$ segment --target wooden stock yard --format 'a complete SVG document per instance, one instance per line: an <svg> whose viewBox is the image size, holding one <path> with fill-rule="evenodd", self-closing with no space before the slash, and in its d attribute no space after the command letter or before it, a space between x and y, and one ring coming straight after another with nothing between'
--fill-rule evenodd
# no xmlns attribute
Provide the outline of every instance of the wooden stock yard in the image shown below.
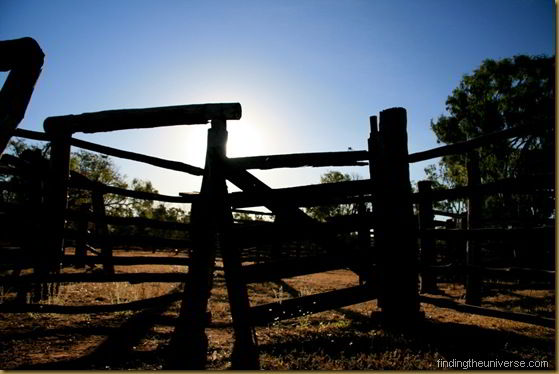
<svg viewBox="0 0 559 374"><path fill-rule="evenodd" d="M9 156L4 157L1 172L17 174L29 180L30 202L26 207L2 204L3 216L14 223L13 235L23 232L18 225L35 230L32 238L26 237L20 251L4 251L0 255L2 269L11 269L14 273L0 278L2 284L17 285L24 293L38 288L43 291L30 304L0 305L0 312L92 313L147 308L160 302L181 299L181 309L169 350L167 369L203 369L206 365L208 344L206 334L208 301L217 257L222 259L235 337L231 360L234 369L256 369L260 366L255 326L377 299L386 328L397 326L410 327L421 321L420 302L429 303L445 308L548 326L555 321L535 316L480 307L484 277L527 278L552 282L555 276L554 269L496 268L484 267L480 242L492 238L510 239L516 235L541 235L553 242L554 220L537 227L484 228L479 217L484 195L507 191L526 194L554 192L554 175L481 184L476 149L493 141L521 135L534 129L529 127L508 130L460 143L408 155L405 108L392 108L370 118L371 131L367 150L358 151L228 158L225 153L227 138L227 121L241 119L241 105L234 103L193 105L158 108L120 110L47 118L44 124L45 134L15 129L12 135L51 142L51 165L41 173L23 161ZM168 196L122 189L96 182L69 170L71 146L203 177L199 194ZM210 122L205 168L99 145L71 138L73 133L167 126L202 124ZM58 282L185 282L184 292L141 301L107 306L92 305L72 306L36 304L48 292L55 292ZM359 275L361 285L252 307L246 285L336 269L349 269ZM277 189L271 188L250 173L249 169L369 165L370 179L347 182ZM419 182L419 192L412 193L409 175L409 163L468 151L468 185L454 189L437 190L428 182ZM192 204L189 224L170 223L135 217L129 218L113 217L106 214L103 198L108 193L140 199ZM467 305L419 294L437 291L437 278L450 270L465 274ZM116 237L107 226L132 225L188 232L188 239L180 240L163 237ZM113 256L114 247L132 245L189 249L190 257ZM301 207L354 203L358 208L354 214L320 222L307 215ZM188 265L188 273L115 273L114 265L171 264ZM463 249L466 263L437 264L437 241L445 240ZM68 189L82 189L92 192L91 209L68 210ZM461 198L468 200L467 225L463 215L433 209L433 202ZM63 267L102 263L104 272L96 274L60 273ZM232 213L259 214L258 207L265 207L272 213L261 213L272 218L262 222L234 220ZM354 233L358 245L346 248L339 234ZM463 224L454 228L440 228L447 223L435 220L435 216L444 216ZM301 242L316 242L318 250L305 252ZM66 255L64 249L71 241L76 247L76 255ZM242 192L228 193L226 180L240 188ZM5 182L1 187L7 191L20 188ZM95 224L94 233L87 233L88 221ZM20 276L21 269L34 269L33 273Z"/></svg>

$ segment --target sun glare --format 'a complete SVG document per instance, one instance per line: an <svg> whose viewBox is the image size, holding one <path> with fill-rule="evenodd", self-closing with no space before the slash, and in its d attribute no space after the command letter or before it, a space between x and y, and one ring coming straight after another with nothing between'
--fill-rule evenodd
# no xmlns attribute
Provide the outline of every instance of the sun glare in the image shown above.
<svg viewBox="0 0 559 374"><path fill-rule="evenodd" d="M228 157L256 156L265 153L266 146L264 137L256 126L252 126L248 123L238 122L240 123L231 123L228 128L228 134L227 153Z"/></svg>

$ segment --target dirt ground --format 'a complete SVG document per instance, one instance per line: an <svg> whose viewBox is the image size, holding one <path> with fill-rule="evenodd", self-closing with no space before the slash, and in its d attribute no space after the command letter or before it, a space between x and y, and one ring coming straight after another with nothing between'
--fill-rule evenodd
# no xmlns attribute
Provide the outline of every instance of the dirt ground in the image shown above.
<svg viewBox="0 0 559 374"><path fill-rule="evenodd" d="M384 331L370 314L377 310L376 300L351 306L284 321L256 329L262 368L274 370L401 369L441 369L437 362L459 360L487 360L532 361L539 365L546 361L549 369L555 369L555 330L529 324L467 314L422 303L425 320L415 331L404 334ZM178 313L180 301L143 311L69 315L32 313L0 314L0 369L121 369L154 370L163 368L166 351ZM181 286L173 283L146 283L142 284L112 283L78 284L62 284L60 294L47 303L65 305L108 304L119 303L163 295ZM352 272L340 270L249 286L250 305L255 305L357 285L359 280ZM218 269L210 302L211 322L206 331L209 339L208 356L208 369L229 369L233 337L226 290L222 273ZM482 305L550 317L555 317L555 295L553 290L527 289L509 284L507 290L487 289ZM116 266L117 272L142 272L185 271L181 266ZM463 302L464 288L459 284L439 283L440 292L456 301ZM9 302L9 290L3 290L0 301ZM140 255L153 255L148 251Z"/></svg>

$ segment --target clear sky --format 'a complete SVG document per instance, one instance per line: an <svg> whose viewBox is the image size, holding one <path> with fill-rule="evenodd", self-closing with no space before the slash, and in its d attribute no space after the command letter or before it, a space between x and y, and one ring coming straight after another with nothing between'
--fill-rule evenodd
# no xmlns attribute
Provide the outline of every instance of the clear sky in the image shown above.
<svg viewBox="0 0 559 374"><path fill-rule="evenodd" d="M207 0L156 1L130 0L60 1L0 0L0 40L31 36L37 40L46 54L45 64L21 128L42 131L43 120L49 116L125 108L135 108L213 102L241 102L243 109L242 120L229 122L229 156L237 156L286 153L356 150L366 149L369 116L391 107L400 106L407 109L410 153L436 147L436 139L430 129L430 121L445 112L445 100L464 74L471 73L486 58L498 59L519 54L555 54L555 3L551 0L258 0L251 1ZM110 146L202 166L207 126L183 126L163 129L137 130L99 134L76 134L78 138ZM161 193L172 194L199 190L200 178L115 158L120 171L129 178L149 179ZM320 175L330 168L306 169L254 172L273 188L318 182ZM426 163L411 166L411 179L421 181ZM348 168L342 170L368 178L368 168Z"/></svg>

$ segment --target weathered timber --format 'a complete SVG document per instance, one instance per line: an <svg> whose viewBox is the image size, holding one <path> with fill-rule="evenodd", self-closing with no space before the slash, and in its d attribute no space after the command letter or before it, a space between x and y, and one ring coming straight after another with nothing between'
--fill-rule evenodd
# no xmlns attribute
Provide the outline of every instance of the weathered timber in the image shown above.
<svg viewBox="0 0 559 374"><path fill-rule="evenodd" d="M234 236L232 239L238 246L245 247L266 244L279 243L289 241L311 239L319 240L329 234L353 232L358 231L364 224L371 228L374 222L374 217L367 216L363 217L356 215L348 215L350 216L339 217L331 222L309 222L301 223L281 221L277 223L263 225L258 223L246 223L239 225L235 225L232 230Z"/></svg>
<svg viewBox="0 0 559 374"><path fill-rule="evenodd" d="M44 61L44 54L39 45L33 38L26 37L19 39L0 41L0 71L10 71L0 91L0 154L2 154L8 144L13 132L17 127L23 118L35 86L41 72Z"/></svg>
<svg viewBox="0 0 559 374"><path fill-rule="evenodd" d="M102 235L92 235L87 237L89 243L94 246L98 247L102 247L103 243L108 239L114 247L121 246L133 246L155 248L190 248L193 242L189 239L173 239L155 236L137 235ZM65 229L65 237L68 239L80 239L80 233L74 230ZM133 247L132 249L126 248L121 248L121 250L135 250Z"/></svg>
<svg viewBox="0 0 559 374"><path fill-rule="evenodd" d="M423 268L420 274L421 279L420 290L421 293L436 291L437 287L436 280L436 276L429 271L428 266L434 263L435 259L435 240L431 237L427 236L420 238L421 247L420 248L420 263ZM421 199L419 203L419 211L418 215L419 221L419 226L420 230L424 230L433 229L435 224L432 204L433 204L431 197L432 185L432 181L418 181L418 188Z"/></svg>
<svg viewBox="0 0 559 374"><path fill-rule="evenodd" d="M444 156L468 152L485 145L491 144L498 140L511 138L526 135L534 132L538 127L543 128L542 126L526 125L495 132L465 141L443 146L425 151L413 153L408 156L408 162L413 163Z"/></svg>
<svg viewBox="0 0 559 374"><path fill-rule="evenodd" d="M191 225L186 223L162 221L140 217L123 217L106 215L105 217L97 219L97 221L112 225L131 225L139 227L160 228L170 230L182 230L187 231L191 229ZM80 220L86 220L91 222L97 218L93 214L74 210L67 210L66 215L67 219Z"/></svg>
<svg viewBox="0 0 559 374"><path fill-rule="evenodd" d="M257 326L264 326L278 321L316 313L373 300L376 298L376 291L369 285L363 285L312 295L256 306L250 309L250 318L253 324Z"/></svg>
<svg viewBox="0 0 559 374"><path fill-rule="evenodd" d="M80 238L76 239L75 247L75 251L76 257L84 259L87 255L87 244L86 240L88 233L88 220L82 219L77 221L77 230L80 234ZM85 214L89 212L89 204L83 204L78 207L79 211ZM80 269L85 267L85 263L76 263L75 266L76 268Z"/></svg>
<svg viewBox="0 0 559 374"><path fill-rule="evenodd" d="M110 259L113 254L113 246L109 232L108 226L105 220L106 214L103 194L97 191L93 191L92 196L92 203L95 227L95 234L100 243L101 251L101 256ZM114 274L114 267L112 263L108 262L102 265L106 274Z"/></svg>
<svg viewBox="0 0 559 374"><path fill-rule="evenodd" d="M527 323L551 328L555 328L555 320L530 314L507 311L465 304L461 304L448 299L438 298L421 295L420 300L422 303L426 303L444 308L453 309L464 313L480 315Z"/></svg>
<svg viewBox="0 0 559 374"><path fill-rule="evenodd" d="M373 183L370 179L363 180L340 182L274 189L268 188L257 189L229 194L229 198L231 205L237 208L243 207L264 206L272 211L280 209L287 204L294 207L301 206L310 206L326 204L334 204L349 201L348 196L353 196L352 202L366 200L366 198L361 195L370 193Z"/></svg>
<svg viewBox="0 0 559 374"><path fill-rule="evenodd" d="M196 198L196 196L175 196L163 195L140 191L129 190L112 186L109 186L102 183L88 180L87 178L72 171L71 175L70 186L74 188L79 188L94 191L98 191L107 194L114 194L134 198L148 200L169 202L182 203L192 203Z"/></svg>
<svg viewBox="0 0 559 374"><path fill-rule="evenodd" d="M433 214L438 215L454 218L460 219L464 217L466 215L463 213L456 213L444 211L433 209Z"/></svg>
<svg viewBox="0 0 559 374"><path fill-rule="evenodd" d="M409 326L420 318L418 292L418 268L417 259L418 255L416 222L413 214L412 195L409 172L407 141L407 116L404 108L393 108L381 111L378 131L371 131L371 137L376 137L374 153L374 174L370 178L375 178L374 189L374 215L383 219L376 219L374 229L379 288L379 305L382 310L383 321L388 326ZM393 224L399 222L398 226Z"/></svg>
<svg viewBox="0 0 559 374"><path fill-rule="evenodd" d="M245 214L259 215L266 216L274 216L275 214L271 212L266 212L250 210L240 209L232 209L233 214L234 213Z"/></svg>
<svg viewBox="0 0 559 374"><path fill-rule="evenodd" d="M450 240L448 239L471 240L512 240L529 236L539 236L544 235L551 239L552 239L556 228L552 226L546 226L544 227L522 228L512 228L508 229L500 228L459 229L430 229L420 231L420 236L423 237L429 236L434 238Z"/></svg>
<svg viewBox="0 0 559 374"><path fill-rule="evenodd" d="M453 274L465 274L469 272L476 272L484 277L491 278L514 280L539 281L553 282L555 278L555 271L551 270L527 268L513 267L498 268L492 267L474 266L460 265L452 263L451 264L441 265L432 265L428 267L431 272L438 274L444 274L448 275Z"/></svg>
<svg viewBox="0 0 559 374"><path fill-rule="evenodd" d="M99 256L92 256L84 257L72 255L64 255L61 260L61 265L89 264L87 265L98 264L104 264L109 263L120 266L131 265L141 265L145 264L154 265L190 265L190 259L186 257L134 256L114 256L111 258L107 258ZM31 268L42 264L28 255L16 254L4 254L0 256L0 262L6 269L25 268Z"/></svg>
<svg viewBox="0 0 559 374"><path fill-rule="evenodd" d="M263 263L243 266L241 275L245 283L259 283L298 276L346 268L359 262L358 256L344 255L332 255L314 256Z"/></svg>
<svg viewBox="0 0 559 374"><path fill-rule="evenodd" d="M199 176L203 175L203 169L191 165L176 161L168 160L146 155L114 148L93 143L73 138L71 140L71 145L80 148L101 153L112 156L136 161L163 168L165 169L183 172L193 175Z"/></svg>
<svg viewBox="0 0 559 374"><path fill-rule="evenodd" d="M12 136L25 138L34 140L43 141L51 141L52 137L43 132L40 132L17 128L17 129L13 130L12 135Z"/></svg>
<svg viewBox="0 0 559 374"><path fill-rule="evenodd" d="M468 198L467 209L467 224L468 230L479 228L482 211L481 212L483 201L481 195L475 189L471 188ZM482 282L480 275L476 272L468 272L466 279L466 303L472 305L481 306ZM481 184L481 177L479 163L479 153L476 151L472 151L468 153L467 166L468 187L474 187ZM481 249L479 245L475 240L469 239L466 243L466 265L470 267L477 267L481 265Z"/></svg>
<svg viewBox="0 0 559 374"><path fill-rule="evenodd" d="M490 195L490 194L506 192L524 194L533 194L537 191L554 191L554 174L544 174L515 178L509 178L494 182L487 183L474 186L462 186L451 189L436 189L431 192L433 201L452 200L463 198L467 198L472 191L480 195ZM412 195L415 203L419 202L419 192Z"/></svg>
<svg viewBox="0 0 559 374"><path fill-rule="evenodd" d="M224 103L220 104L199 104L133 109L111 110L73 115L50 117L44 121L44 129L46 133L74 133L78 132L91 133L130 129L161 127L166 126L201 124L207 124L211 119L236 120L241 118L242 111L240 103Z"/></svg>
<svg viewBox="0 0 559 374"><path fill-rule="evenodd" d="M264 206L276 215L276 220L289 220L299 222L313 222L314 220L302 211L293 203L289 201L276 201L272 196L278 190L274 190L247 171L226 163L225 166L226 178L243 191L245 198L248 196L249 200L261 198L262 202L254 205L250 204L247 206ZM229 193L228 200L230 205L234 207L240 207L235 202L235 195Z"/></svg>
<svg viewBox="0 0 559 374"><path fill-rule="evenodd" d="M367 166L368 162L361 162L369 159L368 151L346 151L342 152L301 153L295 154L284 154L246 157L228 158L227 162L235 167L248 170L251 169L259 169L264 170L280 168L314 167L337 166Z"/></svg>
<svg viewBox="0 0 559 374"><path fill-rule="evenodd" d="M124 303L104 305L77 305L79 306L67 305L39 304L0 304L0 313L42 313L65 314L87 314L106 313L124 311L140 310L180 300L181 296L180 292L175 292L169 294L141 300Z"/></svg>
<svg viewBox="0 0 559 374"><path fill-rule="evenodd" d="M249 316L250 306L246 284L242 278L242 272L240 248L231 240L232 216L226 185L227 169L225 165L227 132L225 130L225 122L222 124L216 123L215 139L218 144L214 153L214 158L217 180L223 186L216 193L215 198L223 204L216 210L215 215L221 214L222 220L221 234L223 238L222 243L222 257L226 284L234 331L235 339L231 356L231 369L260 369L256 334ZM250 177L249 173L245 171L245 178ZM258 180L253 177L253 183L257 184ZM214 120L211 125L214 127Z"/></svg>
<svg viewBox="0 0 559 374"><path fill-rule="evenodd" d="M167 272L163 273L118 273L114 274L96 273L68 273L37 275L38 274L22 275L18 277L0 277L0 285L19 285L33 283L49 283L53 282L60 283L88 283L123 282L136 283L151 282L185 282L187 278L186 273L178 273Z"/></svg>
<svg viewBox="0 0 559 374"><path fill-rule="evenodd" d="M526 268L512 267L505 268L483 267L466 267L466 271L477 272L486 277L508 279L527 280L525 281L536 280L543 280L553 282L555 279L555 271L550 270Z"/></svg>

